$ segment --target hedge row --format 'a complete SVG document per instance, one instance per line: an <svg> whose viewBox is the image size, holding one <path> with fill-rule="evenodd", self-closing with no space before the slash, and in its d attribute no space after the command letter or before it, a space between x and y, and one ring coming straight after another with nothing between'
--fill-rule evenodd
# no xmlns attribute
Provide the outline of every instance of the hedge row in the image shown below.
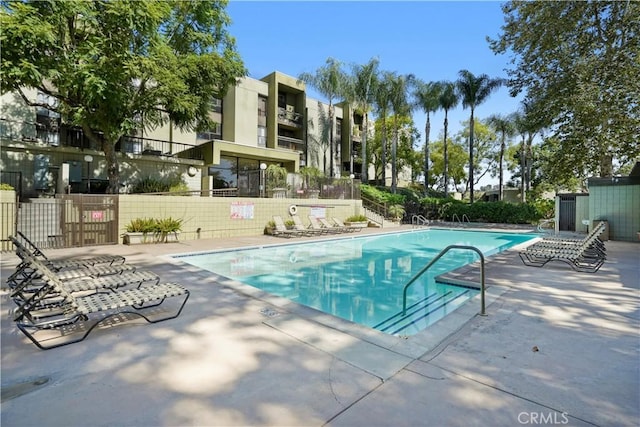
<svg viewBox="0 0 640 427"><path fill-rule="evenodd" d="M421 206L425 213L427 218L434 219L452 220L456 216L461 219L465 216L472 222L506 223L513 224L530 224L535 223L543 218L547 218L553 215L553 201L542 200L531 203L517 204L505 202L476 202L472 204L451 199L435 198L426 198L421 201Z"/></svg>

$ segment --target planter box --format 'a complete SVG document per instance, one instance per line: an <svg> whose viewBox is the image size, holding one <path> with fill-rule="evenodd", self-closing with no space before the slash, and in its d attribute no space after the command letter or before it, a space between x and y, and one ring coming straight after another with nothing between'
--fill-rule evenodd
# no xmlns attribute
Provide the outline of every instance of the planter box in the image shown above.
<svg viewBox="0 0 640 427"><path fill-rule="evenodd" d="M364 228L368 227L368 221L352 222L346 221L344 222L346 226L362 228Z"/></svg>
<svg viewBox="0 0 640 427"><path fill-rule="evenodd" d="M179 238L180 232L173 232L167 233L164 237L160 234L147 233L137 232L128 232L123 235L123 243L129 245L142 244L159 243L163 243L178 242Z"/></svg>
<svg viewBox="0 0 640 427"><path fill-rule="evenodd" d="M180 232L170 232L165 235L159 234L156 237L156 242L159 243L165 243L178 242L179 238Z"/></svg>
<svg viewBox="0 0 640 427"><path fill-rule="evenodd" d="M320 190L308 190L306 191L307 195L307 198L310 199L317 199L319 198Z"/></svg>
<svg viewBox="0 0 640 427"><path fill-rule="evenodd" d="M123 235L123 243L129 245L139 244L152 243L153 241L153 236L151 236L147 233L137 232L128 232Z"/></svg>

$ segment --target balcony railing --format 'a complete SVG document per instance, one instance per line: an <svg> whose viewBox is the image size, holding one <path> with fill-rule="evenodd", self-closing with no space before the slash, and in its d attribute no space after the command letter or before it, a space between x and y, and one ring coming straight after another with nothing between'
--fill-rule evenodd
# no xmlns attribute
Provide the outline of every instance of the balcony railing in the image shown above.
<svg viewBox="0 0 640 427"><path fill-rule="evenodd" d="M278 147L295 151L304 151L304 141L301 139L290 137L279 135L278 138Z"/></svg>
<svg viewBox="0 0 640 427"><path fill-rule="evenodd" d="M62 146L101 151L104 140L103 134L99 132L95 133L97 141L92 141L86 136L81 128L62 125L58 128L44 126L38 123L10 121L5 119L0 119L0 137L16 141L53 146ZM200 160L204 159L202 149L197 145L130 136L123 136L116 144L115 150L118 152L145 155L168 156Z"/></svg>
<svg viewBox="0 0 640 427"><path fill-rule="evenodd" d="M297 128L301 128L303 123L303 119L302 114L291 111L286 110L285 108L279 107L278 110L278 123L286 125Z"/></svg>

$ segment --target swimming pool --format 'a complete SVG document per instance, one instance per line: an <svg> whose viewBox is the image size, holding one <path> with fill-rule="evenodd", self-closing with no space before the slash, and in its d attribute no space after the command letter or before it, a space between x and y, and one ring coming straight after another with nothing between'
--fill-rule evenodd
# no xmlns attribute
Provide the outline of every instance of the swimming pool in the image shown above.
<svg viewBox="0 0 640 427"><path fill-rule="evenodd" d="M461 230L428 229L428 230L393 233L262 247L173 256L184 262L333 315L394 335L412 335L434 323L478 294L478 289L435 282L435 277L477 260L479 256L471 251L452 249L408 289L406 316L402 315L403 287L409 280L444 248L452 244L476 246L486 257L536 237L532 234L484 232Z"/></svg>

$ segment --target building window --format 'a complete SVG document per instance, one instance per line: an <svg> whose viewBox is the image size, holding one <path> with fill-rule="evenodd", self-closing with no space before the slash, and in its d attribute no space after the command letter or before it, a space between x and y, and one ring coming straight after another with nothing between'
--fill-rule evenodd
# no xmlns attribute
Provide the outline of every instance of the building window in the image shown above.
<svg viewBox="0 0 640 427"><path fill-rule="evenodd" d="M202 132L198 132L196 136L196 142L199 143L216 139L222 139L222 127L221 123L213 123L213 127L206 131Z"/></svg>
<svg viewBox="0 0 640 427"><path fill-rule="evenodd" d="M47 108L39 105L36 110L36 138L51 145L58 146L59 144L59 136L60 114ZM58 100L55 98L41 92L37 92L37 103L42 104L49 105L54 108L58 106Z"/></svg>
<svg viewBox="0 0 640 427"><path fill-rule="evenodd" d="M256 173L259 169L259 161L255 159L250 159L227 156L221 156L219 165L211 166L208 169L208 174L213 177L213 189L236 188L245 188L247 184L247 176Z"/></svg>
<svg viewBox="0 0 640 427"><path fill-rule="evenodd" d="M211 112L215 112L219 113L222 112L223 105L222 103L222 99L218 98L213 98L210 100L209 107Z"/></svg>
<svg viewBox="0 0 640 427"><path fill-rule="evenodd" d="M267 136L266 127L264 126L258 126L258 139L257 143L258 147L266 147Z"/></svg>
<svg viewBox="0 0 640 427"><path fill-rule="evenodd" d="M258 116L261 117L266 117L267 115L267 97L261 96L259 96L258 103Z"/></svg>

